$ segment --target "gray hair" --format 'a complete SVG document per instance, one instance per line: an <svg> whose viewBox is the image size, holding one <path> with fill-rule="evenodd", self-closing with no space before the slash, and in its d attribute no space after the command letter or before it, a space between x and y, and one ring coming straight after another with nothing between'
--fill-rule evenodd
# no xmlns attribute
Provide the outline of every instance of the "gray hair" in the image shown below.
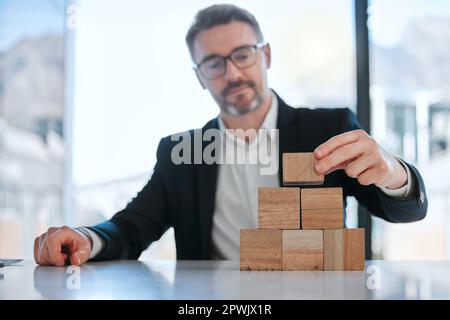
<svg viewBox="0 0 450 320"><path fill-rule="evenodd" d="M264 41L264 39L259 24L256 19L251 13L244 9L230 4L221 4L217 5L213 5L199 11L196 15L193 23L187 33L186 40L187 45L192 57L193 53L193 43L197 35L201 32L209 29L215 26L226 24L237 21L246 23L251 26L258 38L259 43Z"/></svg>

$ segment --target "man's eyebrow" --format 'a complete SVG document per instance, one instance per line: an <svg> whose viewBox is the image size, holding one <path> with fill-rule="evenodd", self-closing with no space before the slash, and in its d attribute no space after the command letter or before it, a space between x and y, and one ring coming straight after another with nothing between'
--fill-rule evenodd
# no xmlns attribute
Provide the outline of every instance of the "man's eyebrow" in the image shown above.
<svg viewBox="0 0 450 320"><path fill-rule="evenodd" d="M208 60L212 58L221 57L220 55L216 54L210 54L206 56L197 64L201 64L207 60Z"/></svg>

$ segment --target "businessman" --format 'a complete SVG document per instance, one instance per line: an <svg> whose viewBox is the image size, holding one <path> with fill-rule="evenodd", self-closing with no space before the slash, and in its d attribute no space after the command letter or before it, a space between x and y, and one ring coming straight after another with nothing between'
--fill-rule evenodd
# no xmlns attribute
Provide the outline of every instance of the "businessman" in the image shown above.
<svg viewBox="0 0 450 320"><path fill-rule="evenodd" d="M271 63L271 51L254 16L245 10L232 5L214 5L198 12L186 38L196 74L201 86L211 94L220 109L219 115L200 129L201 134L213 129L226 133L225 140L234 133L233 129L278 131L278 138L268 135L280 169L274 174L260 174L262 164L175 163L172 150L179 142L168 136L160 141L157 151L157 159L152 176L144 188L119 212L108 221L92 227L74 228L67 227L51 228L34 241L34 256L37 264L62 266L66 263L80 265L89 260L137 259L144 250L170 227L174 227L178 259L239 259L239 229L257 227L257 187L281 187L282 154L288 152L313 152L318 161L314 169L325 176L324 187L343 187L344 205L347 196L353 196L374 215L393 223L419 221L426 216L427 200L424 184L420 174L416 168L387 152L359 126L354 113L347 109L310 109L289 107L268 85L267 71ZM237 134L239 142L233 147L242 148L259 142L250 136L241 137ZM184 136L194 136L199 130L190 130ZM205 150L207 142L200 145Z"/></svg>

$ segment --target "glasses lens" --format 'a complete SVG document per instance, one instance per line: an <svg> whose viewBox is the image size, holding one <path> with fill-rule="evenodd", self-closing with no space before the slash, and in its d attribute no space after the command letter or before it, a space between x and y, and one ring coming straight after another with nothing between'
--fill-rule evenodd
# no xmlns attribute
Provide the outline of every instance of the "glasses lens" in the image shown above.
<svg viewBox="0 0 450 320"><path fill-rule="evenodd" d="M256 55L256 51L254 47L245 47L240 49L239 49L234 52L233 53L231 57L232 61L239 67L246 67L252 65L255 61Z"/></svg>
<svg viewBox="0 0 450 320"><path fill-rule="evenodd" d="M201 64L201 70L205 76L205 77L210 78L214 78L219 76L223 74L224 68L224 62L222 58L218 57L214 57L205 61Z"/></svg>

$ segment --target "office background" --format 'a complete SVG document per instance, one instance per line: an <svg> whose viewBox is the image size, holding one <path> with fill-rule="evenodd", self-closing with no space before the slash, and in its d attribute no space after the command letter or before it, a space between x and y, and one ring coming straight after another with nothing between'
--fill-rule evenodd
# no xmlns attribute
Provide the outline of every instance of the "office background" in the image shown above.
<svg viewBox="0 0 450 320"><path fill-rule="evenodd" d="M219 112L208 92L202 90L193 72L184 37L196 11L216 2L207 0L174 1L130 0L126 1L86 0L0 0L0 257L32 257L32 240L52 225L91 225L110 217L138 192L152 174L157 143L162 136L202 125ZM229 1L241 6L255 14L272 49L273 60L269 75L269 84L291 105L314 107L349 107L356 111L373 136L389 151L418 166L423 174L429 196L429 212L426 219L417 223L394 225L359 213L355 200L349 200L347 226L367 226L371 258L393 260L437 260L450 258L450 12L450 3L445 0L281 0L269 3L253 0ZM173 231L169 230L160 241L149 248L141 258L175 259Z"/></svg>

